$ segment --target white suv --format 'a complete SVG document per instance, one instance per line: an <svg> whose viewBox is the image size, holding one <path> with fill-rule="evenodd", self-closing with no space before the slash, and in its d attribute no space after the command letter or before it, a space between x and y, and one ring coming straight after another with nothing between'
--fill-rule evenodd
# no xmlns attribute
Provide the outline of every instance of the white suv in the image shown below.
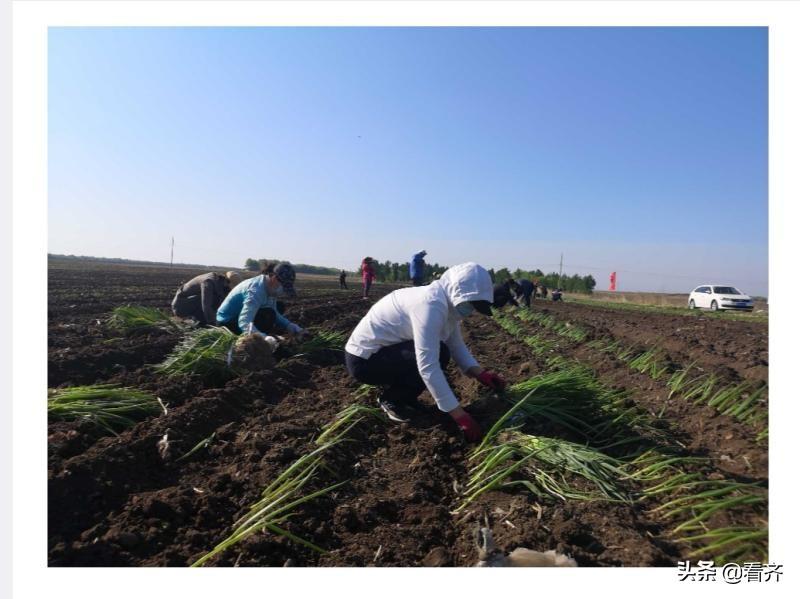
<svg viewBox="0 0 800 599"><path fill-rule="evenodd" d="M743 293L734 287L730 286L712 285L702 285L693 290L689 296L688 305L689 309L702 308L706 308L713 311L722 310L738 310L753 311L753 301L751 297Z"/></svg>

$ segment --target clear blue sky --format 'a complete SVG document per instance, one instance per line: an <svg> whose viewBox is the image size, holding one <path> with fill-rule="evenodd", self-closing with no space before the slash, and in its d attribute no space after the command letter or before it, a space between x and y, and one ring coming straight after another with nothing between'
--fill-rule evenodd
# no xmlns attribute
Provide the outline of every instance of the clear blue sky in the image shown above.
<svg viewBox="0 0 800 599"><path fill-rule="evenodd" d="M246 257L280 257L299 262L354 268L365 254L400 262L424 247L431 262L450 264L471 260L493 267L557 269L562 250L566 272L592 273L604 289L611 269L617 271L622 290L685 291L704 282L733 283L756 295L767 292L767 82L768 36L766 28L54 28L49 35L49 252L168 261L170 236L175 235L176 261L240 266Z"/></svg>

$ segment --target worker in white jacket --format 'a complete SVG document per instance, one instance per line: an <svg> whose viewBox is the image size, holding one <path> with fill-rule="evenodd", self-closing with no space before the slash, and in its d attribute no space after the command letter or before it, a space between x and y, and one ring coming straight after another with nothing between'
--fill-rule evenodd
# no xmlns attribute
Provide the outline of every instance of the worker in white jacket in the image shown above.
<svg viewBox="0 0 800 599"><path fill-rule="evenodd" d="M460 328L461 320L476 311L490 316L493 299L493 286L489 273L477 263L464 263L450 268L436 281L427 286L399 289L384 297L376 303L354 329L346 345L346 365L351 376L364 383L384 386L385 390L378 403L391 419L398 422L409 422L410 410L418 406L417 396L427 387L441 411L446 412L456 421L468 440L475 441L481 437L480 427L462 407L446 380L443 370L451 356L463 372L491 388L502 390L506 384L497 374L481 368L464 343Z"/></svg>

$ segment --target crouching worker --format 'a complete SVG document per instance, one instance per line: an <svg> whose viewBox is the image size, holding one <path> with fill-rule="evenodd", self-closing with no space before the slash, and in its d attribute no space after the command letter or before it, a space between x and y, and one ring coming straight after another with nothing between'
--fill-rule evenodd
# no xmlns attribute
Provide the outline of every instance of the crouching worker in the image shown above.
<svg viewBox="0 0 800 599"><path fill-rule="evenodd" d="M519 279L516 283L516 289L514 289L517 302L523 302L526 307L530 308L531 299L535 292L535 286L529 279Z"/></svg>
<svg viewBox="0 0 800 599"><path fill-rule="evenodd" d="M223 275L215 272L199 275L181 286L176 293L172 302L172 309L175 316L183 318L194 318L202 326L216 323L216 312L232 288L239 284L241 276L232 270Z"/></svg>
<svg viewBox="0 0 800 599"><path fill-rule="evenodd" d="M254 333L264 337L272 333L287 333L290 337L301 336L306 332L299 326L289 321L282 313L283 304L276 299L283 295L295 297L294 283L296 275L293 267L286 262L277 265L273 263L264 267L259 275L241 282L231 290L216 313L216 321L218 325L225 326L237 334L247 334Z"/></svg>
<svg viewBox="0 0 800 599"><path fill-rule="evenodd" d="M408 422L414 409L419 407L418 397L426 387L441 411L449 414L458 425L469 441L478 441L482 435L479 425L461 406L445 377L443 370L452 357L463 373L496 390L502 390L506 384L497 374L481 368L464 343L460 328L460 321L476 311L490 316L494 290L489 273L477 263L465 263L450 268L436 281L427 286L399 289L379 300L355 328L345 347L348 373L362 383L384 386L384 390L378 403L392 421Z"/></svg>
<svg viewBox="0 0 800 599"><path fill-rule="evenodd" d="M510 279L501 284L495 285L493 288L493 296L494 306L499 308L509 304L519 308L519 304L514 297L518 290L518 285L514 280Z"/></svg>

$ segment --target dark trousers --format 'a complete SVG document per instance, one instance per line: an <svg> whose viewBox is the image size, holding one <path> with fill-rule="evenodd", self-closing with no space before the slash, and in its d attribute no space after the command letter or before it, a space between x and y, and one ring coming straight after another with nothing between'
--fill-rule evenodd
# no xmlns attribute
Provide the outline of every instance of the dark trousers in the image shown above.
<svg viewBox="0 0 800 599"><path fill-rule="evenodd" d="M400 401L415 400L425 389L425 385L418 371L416 360L415 349L413 341L407 341L401 343L385 347L366 359L345 352L345 359L348 372L354 378L363 383L387 387L382 398ZM441 342L439 362L443 370L450 361L450 352L445 344Z"/></svg>
<svg viewBox="0 0 800 599"><path fill-rule="evenodd" d="M412 282L413 286L420 286L424 285L424 279L421 277L416 277L412 279Z"/></svg>
<svg viewBox="0 0 800 599"><path fill-rule="evenodd" d="M275 332L279 332L276 326L277 316L275 311L271 308L261 308L256 314L253 323L256 328L263 333L267 334ZM241 334L242 332L238 325L237 319L218 324L227 328L237 334ZM277 302L278 311L282 314L285 308L284 302Z"/></svg>
<svg viewBox="0 0 800 599"><path fill-rule="evenodd" d="M532 292L527 292L529 293L523 293L523 301L526 307L530 308L531 298Z"/></svg>
<svg viewBox="0 0 800 599"><path fill-rule="evenodd" d="M363 293L364 297L367 297L369 293L370 289L372 285L372 280L370 279L367 279L363 280Z"/></svg>
<svg viewBox="0 0 800 599"><path fill-rule="evenodd" d="M175 316L183 318L193 318L203 325L207 324L202 307L201 296L195 295L196 296L180 297L176 296L173 300L172 305L172 309ZM218 308L218 305L213 308Z"/></svg>
<svg viewBox="0 0 800 599"><path fill-rule="evenodd" d="M348 289L346 282L342 279L340 279L340 289Z"/></svg>

